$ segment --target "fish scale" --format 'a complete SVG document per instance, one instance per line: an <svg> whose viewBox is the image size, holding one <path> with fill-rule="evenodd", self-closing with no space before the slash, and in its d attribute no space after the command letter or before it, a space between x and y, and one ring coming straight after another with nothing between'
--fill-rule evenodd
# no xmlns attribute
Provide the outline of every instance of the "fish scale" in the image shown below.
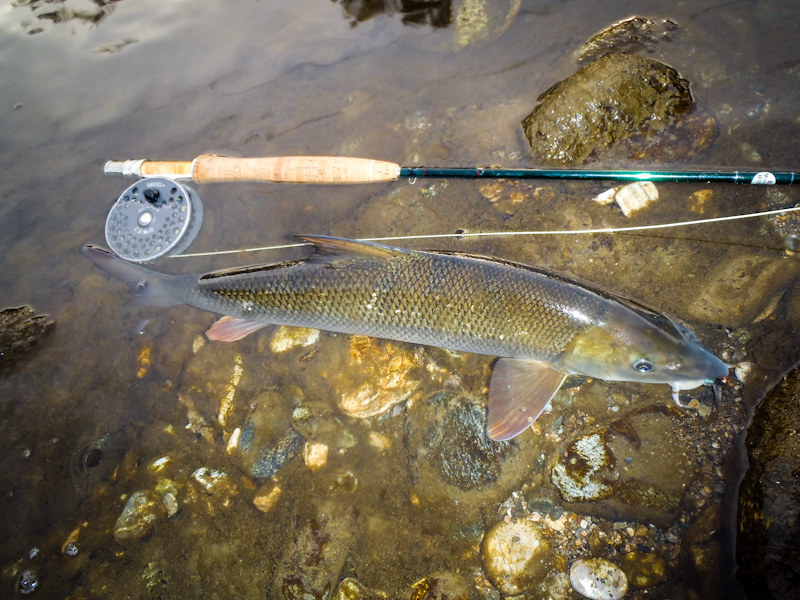
<svg viewBox="0 0 800 600"><path fill-rule="evenodd" d="M341 333L366 335L500 357L493 368L489 389L487 436L498 441L510 439L527 429L542 411L570 373L612 381L633 381L671 384L675 403L681 406L678 393L727 374L728 367L667 318L642 307L544 271L504 261L458 254L418 252L344 239L318 236L301 238L313 244L316 252L305 260L196 276L168 276L128 263L89 245L83 251L100 267L124 281L139 301L165 306L182 303L225 315L205 334L212 340L237 341L268 323L318 328Z"/></svg>
<svg viewBox="0 0 800 600"><path fill-rule="evenodd" d="M586 319L596 321L602 318L602 296L575 284L560 280L531 269L469 256L404 251L389 260L370 259L296 263L284 268L274 266L240 275L216 275L199 283L196 301L206 304L210 309L264 322L313 327L344 333L358 333L416 343L445 346L455 350L486 354L550 360L563 353L574 336L587 326ZM585 315L583 320L573 317L576 312Z"/></svg>

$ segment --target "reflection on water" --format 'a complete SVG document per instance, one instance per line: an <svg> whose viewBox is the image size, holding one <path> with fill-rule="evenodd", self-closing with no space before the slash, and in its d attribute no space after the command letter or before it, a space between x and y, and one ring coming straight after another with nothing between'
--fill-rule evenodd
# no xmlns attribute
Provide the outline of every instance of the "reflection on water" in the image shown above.
<svg viewBox="0 0 800 600"><path fill-rule="evenodd" d="M87 242L102 243L106 215L126 183L101 177L105 160L135 158L188 160L213 148L227 147L244 156L307 154L365 156L410 165L536 167L520 125L540 94L579 69L572 54L604 28L631 17L629 2L453 2L445 28L444 3L338 3L319 1L235 3L139 1L135 2L4 4L0 12L0 60L7 65L0 88L0 284L2 308L28 306L56 324L0 373L1 499L0 597L35 588L34 597L321 597L341 585L364 596L419 597L436 582L469 597L498 599L504 585L486 537L526 535L547 543L545 578L527 593L571 598L570 563L593 554L616 563L629 577L629 596L743 598L734 576L734 497L744 466L739 448L752 408L776 379L800 358L796 218L757 220L643 234L407 242L409 246L487 254L555 270L628 296L685 321L719 357L737 366L738 377L682 394L685 412L672 406L669 388L573 378L554 399L551 410L501 452L478 440L492 358L317 332L268 329L229 345L204 338L214 316L184 307L134 306L124 286L103 276L77 252ZM208 251L282 243L298 232L358 237L636 225L726 215L798 203L797 188L660 183L658 201L627 218L617 208L590 201L608 187L596 182L425 181L360 186L202 185L205 218L191 251ZM724 5L704 1L670 7L654 1L641 3L641 18L681 27L671 43L645 44L647 56L669 65L690 82L693 97L719 121L719 136L704 155L678 167L792 168L796 157L798 9L776 0ZM276 254L160 260L153 269L174 274L300 257L298 250ZM68 21L36 17L70 7L75 13ZM423 14L427 27L404 26Z"/></svg>
<svg viewBox="0 0 800 600"><path fill-rule="evenodd" d="M429 25L435 28L448 27L452 22L452 0L433 0L429 1L411 0L341 0L341 4L346 14L354 19L354 23L367 20L379 15L388 14L401 14L403 24L424 25Z"/></svg>
<svg viewBox="0 0 800 600"><path fill-rule="evenodd" d="M113 13L117 4L123 0L90 0L94 7L82 8L77 5L85 5L85 3L73 2L69 0L14 0L10 5L16 8L28 7L34 17L40 21L50 21L55 24L66 23L74 20L92 25L98 25ZM35 26L24 21L23 25L30 36L43 32L45 28Z"/></svg>

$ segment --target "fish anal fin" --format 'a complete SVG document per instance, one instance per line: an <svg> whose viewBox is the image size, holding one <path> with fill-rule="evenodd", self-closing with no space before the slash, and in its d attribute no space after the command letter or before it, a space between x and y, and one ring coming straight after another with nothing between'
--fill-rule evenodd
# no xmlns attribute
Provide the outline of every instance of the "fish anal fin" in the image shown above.
<svg viewBox="0 0 800 600"><path fill-rule="evenodd" d="M321 262L332 264L337 262L358 259L377 259L381 260L404 255L411 251L386 246L369 242L365 242L342 238L323 236L295 236L300 240L312 244L315 252L306 260L310 263Z"/></svg>
<svg viewBox="0 0 800 600"><path fill-rule="evenodd" d="M541 361L501 358L496 363L490 380L487 431L488 437L495 441L509 440L526 430L538 417L554 394L558 391L566 377L566 373L554 368L549 364Z"/></svg>
<svg viewBox="0 0 800 600"><path fill-rule="evenodd" d="M218 341L230 342L239 340L256 331L266 326L268 324L229 316L224 316L214 323L210 329L206 331L206 336L209 340Z"/></svg>

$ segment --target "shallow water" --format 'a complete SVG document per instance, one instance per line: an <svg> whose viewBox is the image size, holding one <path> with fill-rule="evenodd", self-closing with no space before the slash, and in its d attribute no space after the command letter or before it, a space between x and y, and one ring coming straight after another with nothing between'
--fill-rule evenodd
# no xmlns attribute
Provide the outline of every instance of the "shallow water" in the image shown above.
<svg viewBox="0 0 800 600"><path fill-rule="evenodd" d="M80 597L280 597L301 561L303 528L321 528L346 560L324 563L334 585L348 575L393 599L419 579L441 571L466 575L479 597L498 597L481 570L480 537L505 514L590 517L601 530L611 523L652 526L654 533L615 542L613 557L641 544L666 557L670 579L646 590L650 597L742 597L733 564L735 493L745 465L739 447L749 412L776 379L800 358L796 335L800 309L794 220L755 220L630 236L523 237L407 242L407 246L483 253L562 272L629 297L684 320L720 357L756 363L753 377L743 388L730 378L719 404L693 391L705 411L671 412L666 386L570 382L536 432L526 432L496 478L473 492L437 478L423 424L436 421L430 398L444 388L483 406L490 359L396 345L362 343L323 333L313 345L280 353L271 350L272 330L231 345L191 346L214 319L189 307L162 309L134 306L123 286L101 275L77 250L87 242L101 243L108 208L129 183L101 175L106 159L187 159L218 149L244 156L351 155L429 166L531 166L520 124L542 92L577 70L571 54L600 29L631 15L629 2L533 1L493 3L489 31L415 24L391 5L368 16L369 5L310 0L241 3L132 1L110 3L68 2L0 6L0 306L30 305L56 321L55 330L25 359L0 375L2 531L0 595L9 594L26 565L39 569L41 594ZM693 184L659 184L660 202L630 218L589 201L606 187L601 183L428 181L337 187L231 184L198 185L206 216L191 253L284 243L296 232L365 237L484 231L581 228L684 220L795 205L797 189ZM662 2L638 2L639 16L673 19L680 27L671 42L660 42L649 55L676 68L691 84L695 100L718 117L720 134L710 151L689 165L774 170L795 168L799 124L798 9L775 1L718 3L699 0L665 9ZM621 481L662 481L665 503L645 506L620 498L571 504L556 494L549 475L577 437L611 430L610 447L638 457ZM319 409L321 427L308 437L329 447L328 463L315 472L304 464L302 447L272 479L257 477L226 447L234 430L258 415L266 438L282 435L297 407ZM181 509L175 517L159 516L153 532L133 544L115 541L113 527L131 493L172 487ZM398 388L399 408L368 420L346 415L337 399L365 384L386 388L393 373L410 385ZM194 272L303 255L296 252L159 260L156 270ZM722 527L677 548L670 538L684 534L710 504L724 517ZM243 371L226 424L219 421L220 404L238 363ZM280 486L278 502L265 514L252 506L262 486ZM207 489L194 474L202 467L226 473L226 486ZM570 559L588 552L551 530L554 544ZM569 596L558 588L558 561L547 584L552 598ZM78 556L62 554L62 546L77 529ZM85 466L86 448L102 448L100 464ZM644 441L635 452L629 448L632 430ZM639 459L646 452L676 459ZM170 456L162 472L152 462Z"/></svg>

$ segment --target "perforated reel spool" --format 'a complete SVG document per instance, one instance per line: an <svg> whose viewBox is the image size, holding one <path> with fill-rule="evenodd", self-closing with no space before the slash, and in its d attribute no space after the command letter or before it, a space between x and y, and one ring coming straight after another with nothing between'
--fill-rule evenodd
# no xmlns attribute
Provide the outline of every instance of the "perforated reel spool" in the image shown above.
<svg viewBox="0 0 800 600"><path fill-rule="evenodd" d="M108 215L105 228L106 240L112 251L122 258L134 262L147 262L167 254L178 254L187 248L198 234L203 214L202 202L194 190L171 179L163 177L148 177L138 181L125 190L112 207Z"/></svg>

